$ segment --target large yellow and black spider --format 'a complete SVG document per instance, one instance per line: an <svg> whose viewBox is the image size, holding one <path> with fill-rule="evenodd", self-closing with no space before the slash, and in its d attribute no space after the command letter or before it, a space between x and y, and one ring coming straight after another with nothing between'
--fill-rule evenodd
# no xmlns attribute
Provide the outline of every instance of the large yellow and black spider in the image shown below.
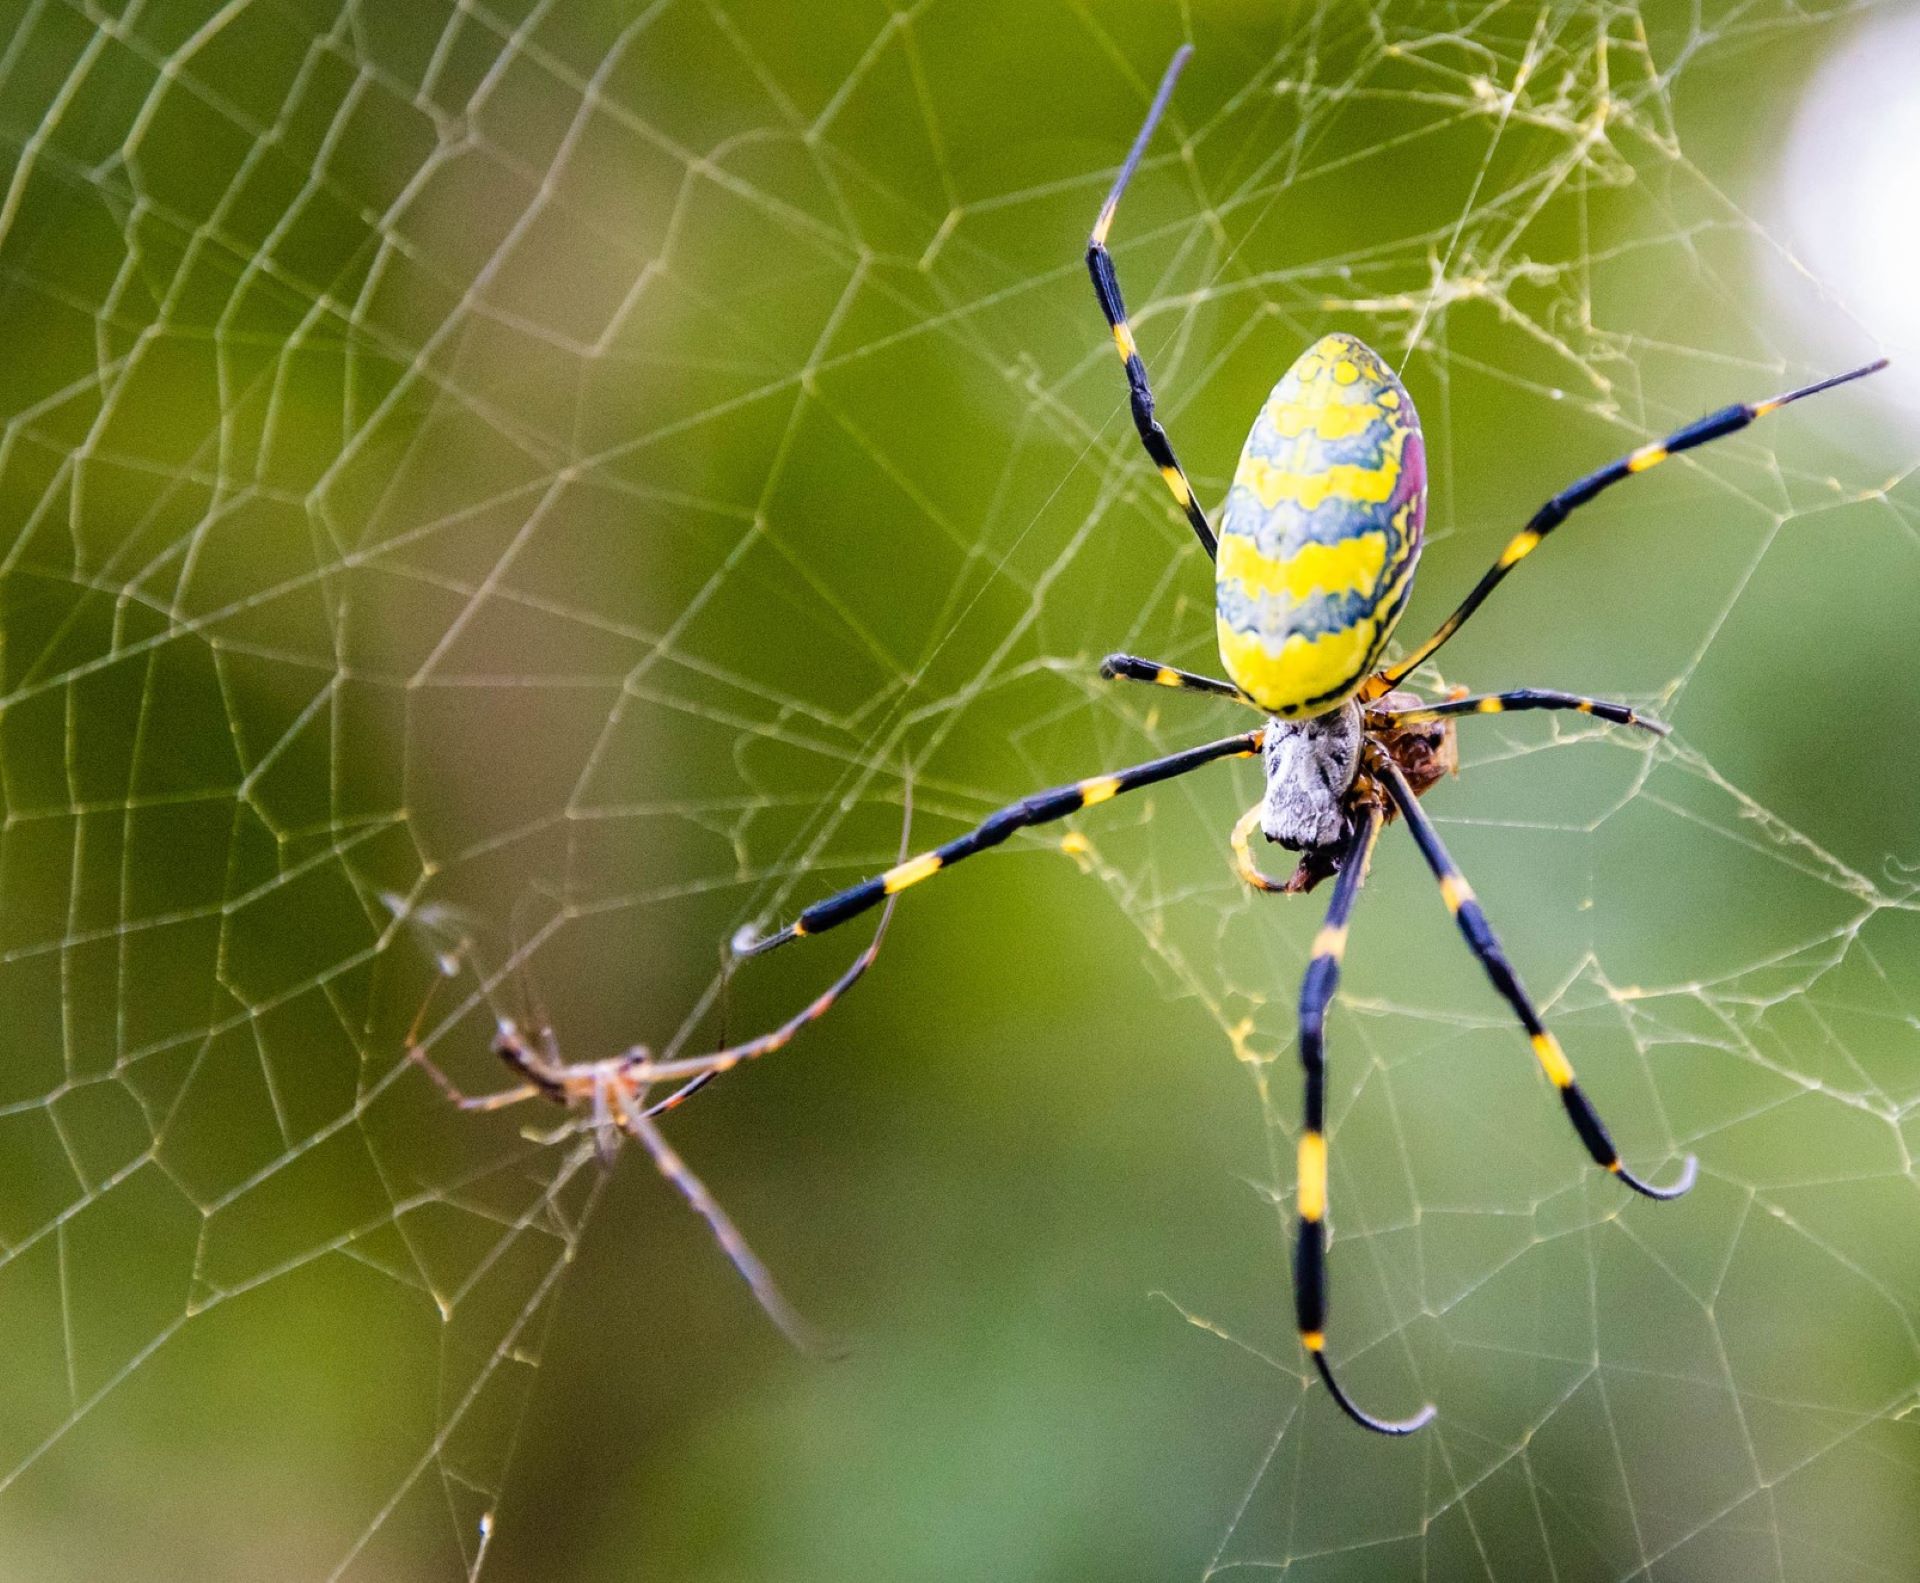
<svg viewBox="0 0 1920 1583"><path fill-rule="evenodd" d="M1299 1148L1294 1282L1300 1338L1335 1401L1356 1424L1386 1434L1408 1434L1432 1418L1431 1405L1405 1421L1382 1420L1360 1410L1338 1382L1325 1352L1328 1299L1324 1022L1338 979L1350 914L1381 830L1395 815L1404 819L1469 947L1520 1022L1579 1139L1595 1163L1650 1199L1677 1198L1695 1179L1691 1156L1672 1186L1653 1186L1626 1168L1556 1039L1546 1028L1417 798L1454 766L1454 717L1530 709L1570 710L1664 734L1666 727L1619 704L1551 691L1522 690L1425 702L1398 685L1437 651L1558 524L1610 486L1798 400L1884 368L1885 360L1753 404L1731 404L1595 470L1547 500L1435 633L1396 663L1375 669L1409 594L1422 541L1427 484L1421 423L1395 373L1355 337L1331 333L1306 351L1277 382L1246 440L1216 535L1160 423L1106 242L1117 207L1191 51L1183 46L1169 66L1091 233L1086 263L1128 379L1133 419L1141 441L1216 567L1217 635L1227 681L1120 654L1107 658L1102 675L1232 699L1265 715L1260 727L1109 774L1046 790L992 814L974 830L805 909L793 923L761 939L744 930L735 947L745 957L822 933L1014 834L1226 758L1263 756L1266 791L1232 832L1237 868L1258 889L1303 892L1325 877L1335 881L1324 924L1314 942L1299 1000L1299 1048L1306 1086ZM1295 874L1283 884L1260 873L1248 849L1256 823L1268 840L1301 854Z"/></svg>

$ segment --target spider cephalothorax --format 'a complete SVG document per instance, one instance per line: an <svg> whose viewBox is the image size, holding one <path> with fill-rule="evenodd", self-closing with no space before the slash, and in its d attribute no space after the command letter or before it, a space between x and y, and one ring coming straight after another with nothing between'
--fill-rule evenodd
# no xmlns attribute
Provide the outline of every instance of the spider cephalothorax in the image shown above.
<svg viewBox="0 0 1920 1583"><path fill-rule="evenodd" d="M1350 700L1328 713L1295 721L1273 718L1264 731L1262 757L1266 786L1257 819L1266 840L1289 850L1309 853L1344 845L1350 836L1352 821L1348 803L1360 766L1364 727L1360 707Z"/></svg>
<svg viewBox="0 0 1920 1583"><path fill-rule="evenodd" d="M1459 768L1453 719L1407 719L1424 701L1408 690L1382 691L1370 706L1353 699L1327 714L1298 721L1270 719L1264 734L1262 753L1266 792L1235 827L1231 841L1241 876L1258 889L1301 895L1339 872L1362 807L1372 805L1390 822L1393 807L1377 775L1366 772L1368 754L1381 755L1396 766L1417 797ZM1250 836L1255 827L1272 843L1302 854L1291 878L1279 883L1261 871L1251 857Z"/></svg>

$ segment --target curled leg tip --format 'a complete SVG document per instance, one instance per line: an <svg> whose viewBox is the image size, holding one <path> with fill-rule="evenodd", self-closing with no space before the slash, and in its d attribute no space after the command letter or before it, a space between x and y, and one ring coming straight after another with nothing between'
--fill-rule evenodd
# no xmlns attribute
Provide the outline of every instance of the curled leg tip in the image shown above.
<svg viewBox="0 0 1920 1583"><path fill-rule="evenodd" d="M1695 1184L1698 1172L1698 1161L1696 1156L1690 1154L1685 1159L1678 1180L1665 1187L1650 1184L1622 1167L1618 1171L1621 1180L1633 1190L1649 1198L1662 1201L1675 1199L1687 1193Z"/></svg>
<svg viewBox="0 0 1920 1583"><path fill-rule="evenodd" d="M844 1339L809 1330L806 1335L792 1338L796 1346L802 1353L819 1362L831 1364L843 1363L855 1356L855 1347Z"/></svg>
<svg viewBox="0 0 1920 1583"><path fill-rule="evenodd" d="M765 953L796 937L797 931L792 925L768 935L762 935L756 924L750 923L736 930L729 943L731 954L737 959L748 959Z"/></svg>
<svg viewBox="0 0 1920 1583"><path fill-rule="evenodd" d="M853 1346L841 1338L820 1331L777 1296L769 1303L766 1294L756 1293L761 1298L762 1306L781 1334L795 1350L812 1361L822 1363L840 1363L854 1356Z"/></svg>
<svg viewBox="0 0 1920 1583"><path fill-rule="evenodd" d="M1409 1435L1421 1429L1436 1416L1436 1407L1430 1402L1409 1418L1398 1420L1379 1419L1358 1407L1337 1381L1323 1351L1316 1349L1310 1352L1317 1369L1329 1392L1343 1412L1356 1424L1375 1433L1397 1437Z"/></svg>

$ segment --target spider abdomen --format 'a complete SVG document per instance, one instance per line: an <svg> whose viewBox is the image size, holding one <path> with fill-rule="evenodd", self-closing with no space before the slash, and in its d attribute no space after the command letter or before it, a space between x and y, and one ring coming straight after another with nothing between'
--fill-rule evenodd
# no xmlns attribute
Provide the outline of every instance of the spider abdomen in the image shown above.
<svg viewBox="0 0 1920 1583"><path fill-rule="evenodd" d="M1235 684L1263 710L1284 720L1324 714L1349 699L1372 672L1408 596L1421 544L1426 488L1424 449L1417 412L1397 377L1371 350L1352 336L1331 333L1306 351L1276 384L1247 438L1221 520L1216 577L1217 629L1223 663Z"/></svg>

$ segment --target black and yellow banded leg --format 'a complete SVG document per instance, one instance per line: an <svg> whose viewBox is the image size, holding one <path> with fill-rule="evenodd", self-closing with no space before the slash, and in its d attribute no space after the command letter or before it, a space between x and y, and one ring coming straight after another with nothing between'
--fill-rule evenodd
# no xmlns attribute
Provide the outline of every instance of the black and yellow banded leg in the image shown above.
<svg viewBox="0 0 1920 1583"><path fill-rule="evenodd" d="M1738 431L1781 407L1885 369L1885 358L1756 403L1736 403L1702 417L1658 441L1641 446L1563 489L1542 506L1509 544L1460 605L1423 644L1383 674L1386 685L1395 685L1426 661L1466 622L1499 583L1572 513L1616 483L1649 470L1670 457Z"/></svg>
<svg viewBox="0 0 1920 1583"><path fill-rule="evenodd" d="M1154 396L1128 320L1115 269L1105 244L1120 200L1169 101L1178 76L1192 53L1190 45L1181 47L1170 62L1141 127L1091 232L1086 258L1093 285L1127 375L1133 421L1143 445L1210 558L1216 556L1217 538L1155 412Z"/></svg>
<svg viewBox="0 0 1920 1583"><path fill-rule="evenodd" d="M1101 662L1100 675L1107 680L1131 680L1174 690L1196 692L1229 699L1250 707L1258 708L1231 682L1202 675L1127 654L1109 654Z"/></svg>
<svg viewBox="0 0 1920 1583"><path fill-rule="evenodd" d="M1595 1163L1644 1196L1665 1201L1682 1196L1694 1183L1697 1167L1695 1156L1686 1157L1679 1180L1667 1188L1653 1186L1626 1169L1604 1124L1579 1087L1572 1066L1554 1036L1545 1027L1487 921L1466 879L1455 865L1406 780L1384 755L1374 755L1372 761L1440 886L1442 896L1468 944L1502 998L1509 1004L1523 1027L1543 1071L1559 1095L1572 1126Z"/></svg>
<svg viewBox="0 0 1920 1583"><path fill-rule="evenodd" d="M995 812L973 830L933 850L908 859L877 876L807 908L794 923L762 939L736 938L735 951L742 956L756 956L800 937L818 935L976 853L1000 845L1017 831L1057 820L1139 788L1176 778L1222 758L1255 756L1261 751L1265 730L1263 726L1106 775L1092 777L1039 793Z"/></svg>
<svg viewBox="0 0 1920 1583"><path fill-rule="evenodd" d="M1409 1435L1429 1421L1436 1411L1430 1403L1408 1420L1379 1420L1358 1407L1337 1380L1325 1355L1329 1291L1327 1256L1328 1150L1325 1113L1325 1017L1338 983L1352 908L1364 879L1381 825L1380 811L1370 802L1362 808L1322 926L1316 938L1304 978L1299 1005L1299 1052L1304 1071L1304 1118L1298 1153L1297 1226L1294 1268L1296 1314L1301 1340L1333 1398L1348 1417L1364 1428L1388 1435Z"/></svg>
<svg viewBox="0 0 1920 1583"><path fill-rule="evenodd" d="M1670 734L1670 727L1654 717L1639 713L1626 705L1552 690L1520 689L1494 694L1472 695L1405 710L1368 709L1369 721L1396 726L1475 714L1487 715L1537 710L1578 712L1609 723L1638 727L1661 737Z"/></svg>

